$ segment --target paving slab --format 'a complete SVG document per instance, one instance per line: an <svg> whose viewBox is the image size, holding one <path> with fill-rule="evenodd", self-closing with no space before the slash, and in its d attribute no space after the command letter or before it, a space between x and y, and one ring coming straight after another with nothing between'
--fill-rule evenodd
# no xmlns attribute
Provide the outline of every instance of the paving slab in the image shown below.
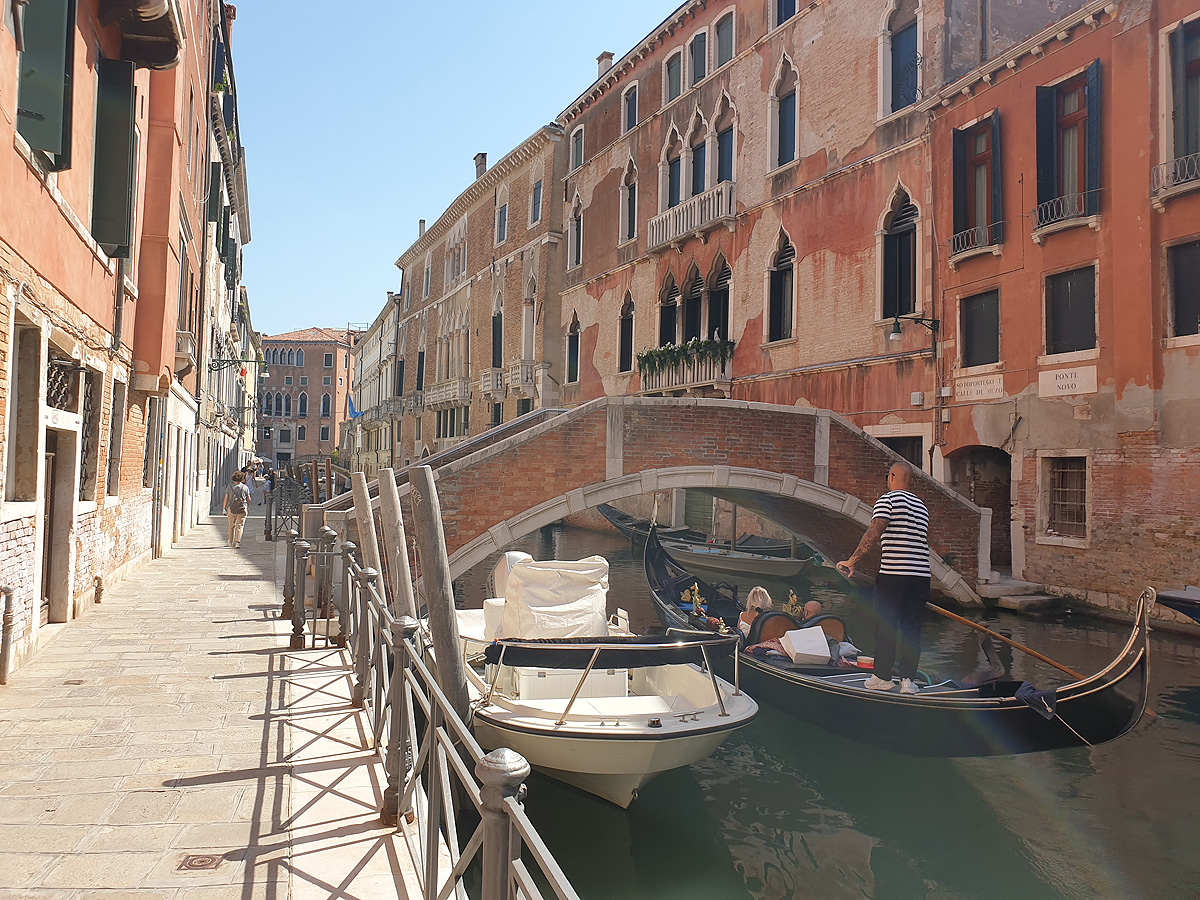
<svg viewBox="0 0 1200 900"><path fill-rule="evenodd" d="M252 523L239 551L224 545L224 519L215 518L192 530L166 558L149 562L111 589L78 620L46 631L51 637L0 691L0 755L7 759L0 791L0 897L45 900L286 900L419 897L418 882L401 834L378 823L384 780L378 758L365 748L366 730L350 702L350 663L343 650L288 650L291 625L280 618L281 547L263 540L261 518Z"/></svg>

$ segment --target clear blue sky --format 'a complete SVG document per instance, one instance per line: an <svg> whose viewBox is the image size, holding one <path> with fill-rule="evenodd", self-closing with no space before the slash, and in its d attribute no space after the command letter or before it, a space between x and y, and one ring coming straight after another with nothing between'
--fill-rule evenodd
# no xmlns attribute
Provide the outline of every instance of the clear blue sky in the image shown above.
<svg viewBox="0 0 1200 900"><path fill-rule="evenodd" d="M252 240L244 252L244 277L256 330L271 334L309 327L371 322L400 281L394 262L416 238L419 218L431 223L474 179L473 155L483 150L493 164L542 125L550 122L597 78L596 56L608 49L619 58L676 9L681 0L626 0L482 3L420 2L412 0L333 3L310 0L240 0L231 38L241 125L246 152Z"/></svg>

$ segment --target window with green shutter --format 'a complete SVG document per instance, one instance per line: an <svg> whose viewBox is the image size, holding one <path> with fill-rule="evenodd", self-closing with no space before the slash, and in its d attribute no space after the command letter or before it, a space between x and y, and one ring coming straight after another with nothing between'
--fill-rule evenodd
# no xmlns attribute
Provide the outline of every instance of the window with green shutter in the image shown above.
<svg viewBox="0 0 1200 900"><path fill-rule="evenodd" d="M50 156L51 169L60 170L70 167L71 75L73 60L71 35L74 27L75 13L75 0L40 0L25 6L23 28L24 49L20 56L18 68L17 130L32 148L43 151Z"/></svg>
<svg viewBox="0 0 1200 900"><path fill-rule="evenodd" d="M100 58L97 62L97 87L95 141L93 160L93 200L91 232L96 241L110 257L128 258L132 241L133 190L135 165L134 152L134 126L135 106L134 63Z"/></svg>

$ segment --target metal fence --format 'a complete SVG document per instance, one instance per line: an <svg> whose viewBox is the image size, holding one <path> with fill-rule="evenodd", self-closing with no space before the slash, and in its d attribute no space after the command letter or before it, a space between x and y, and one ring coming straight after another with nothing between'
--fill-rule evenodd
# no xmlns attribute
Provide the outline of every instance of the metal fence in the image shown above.
<svg viewBox="0 0 1200 900"><path fill-rule="evenodd" d="M293 650L325 644L350 648L354 670L353 703L365 711L371 734L368 743L381 757L386 779L380 818L385 825L409 825L400 829L420 879L421 900L466 900L466 878L477 882L479 900L579 900L577 895L521 806L530 767L522 756L504 748L485 754L441 690L426 663L428 643L420 624L408 617L394 617L381 593L379 572L360 566L352 542L338 544L336 533L326 527L316 542L299 541L294 530L289 531L283 613L293 622ZM311 607L306 601L310 559L316 581ZM449 872L439 871L443 842L450 858ZM340 556L341 588L335 591L333 574Z"/></svg>

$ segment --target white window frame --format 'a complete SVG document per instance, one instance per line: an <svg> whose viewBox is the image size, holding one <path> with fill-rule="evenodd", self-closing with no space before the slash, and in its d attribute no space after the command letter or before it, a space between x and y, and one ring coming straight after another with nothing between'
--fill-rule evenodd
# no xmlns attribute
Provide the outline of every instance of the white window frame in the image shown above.
<svg viewBox="0 0 1200 900"><path fill-rule="evenodd" d="M624 135L637 128L640 123L640 102L641 98L638 92L639 81L634 79L623 91L621 95L620 113L621 115L621 134ZM633 126L628 126L626 112L626 107L627 97L631 92L635 94L635 121Z"/></svg>
<svg viewBox="0 0 1200 900"><path fill-rule="evenodd" d="M898 193L903 191L918 211L915 230L914 269L914 311L899 318L920 316L927 307L926 286L927 278L924 260L924 250L928 236L927 231L931 226L921 204L915 199L914 192L903 182L897 181L888 196L888 200L877 222L875 263L876 275L876 324L890 326L894 319L884 317L884 243L888 228L888 220L891 216ZM1045 332L1043 323L1042 340L1043 346ZM1043 296L1043 315L1045 305Z"/></svg>
<svg viewBox="0 0 1200 900"><path fill-rule="evenodd" d="M539 160L531 169L530 176L530 183L529 222L531 226L541 221L542 215L542 207L545 201L545 191L544 164ZM540 182L540 196L535 196L535 189Z"/></svg>
<svg viewBox="0 0 1200 900"><path fill-rule="evenodd" d="M505 243L508 237L509 225L508 204L509 193L507 185L501 185L497 192L496 207L494 215L494 247Z"/></svg>
<svg viewBox="0 0 1200 900"><path fill-rule="evenodd" d="M618 246L636 240L638 233L636 217L637 213L635 209L635 221L630 223L628 217L628 200L631 189L634 194L635 207L638 205L639 198L637 192L639 174L635 162L631 156L622 168L619 189L619 221ZM633 186L625 184L631 169L634 177L634 182Z"/></svg>
<svg viewBox="0 0 1200 900"><path fill-rule="evenodd" d="M797 0L795 13L790 17L782 22L778 20L777 0L768 0L769 30L775 30L783 25L796 19L803 11L800 0Z"/></svg>
<svg viewBox="0 0 1200 900"><path fill-rule="evenodd" d="M422 299L428 299L430 295L431 290L432 252L428 252L425 257L422 294Z"/></svg>
<svg viewBox="0 0 1200 900"><path fill-rule="evenodd" d="M585 126L581 124L571 131L570 141L568 145L570 156L570 160L569 171L575 171L581 168L586 161L585 138L584 132ZM578 164L576 161L576 154L575 150L577 140L579 145Z"/></svg>
<svg viewBox="0 0 1200 900"><path fill-rule="evenodd" d="M582 266L582 236L584 228L583 214L584 209L580 195L577 190L568 210L567 230L568 234L568 244L567 271ZM576 226L576 210L578 210L578 226ZM579 261L575 261L577 256Z"/></svg>
<svg viewBox="0 0 1200 900"><path fill-rule="evenodd" d="M334 368L334 354L330 352L325 352L323 360L323 368Z"/></svg>
<svg viewBox="0 0 1200 900"><path fill-rule="evenodd" d="M780 61L776 69L768 99L768 137L769 171L773 172L782 167L798 163L801 158L800 137L800 121L801 117L799 72L793 60L786 53L781 55ZM786 70L790 70L795 77L795 84L793 89L795 96L795 118L793 139L794 153L793 159L782 164L779 160L780 112L780 90L786 78Z"/></svg>
<svg viewBox="0 0 1200 900"><path fill-rule="evenodd" d="M685 48L680 48L668 55L662 66L662 96L663 100L662 107L665 108L674 103L687 92L687 70L685 54ZM680 93L675 97L669 97L669 80L668 67L671 60L677 56L680 58Z"/></svg>
<svg viewBox="0 0 1200 900"><path fill-rule="evenodd" d="M924 79L923 67L917 70L917 101L897 111L891 110L891 33L889 22L903 0L891 0L884 11L878 38L877 85L878 97L877 120L882 121L909 113L916 109L923 93ZM919 1L916 16L917 42L917 53L923 60L925 56L923 16L925 5Z"/></svg>
<svg viewBox="0 0 1200 900"><path fill-rule="evenodd" d="M709 29L705 27L698 30L689 37L686 44L685 66L687 79L683 89L685 91L697 86L709 77L712 73L709 34ZM705 50L704 54L705 72L699 79L695 78L694 65L694 41L702 34L705 38Z"/></svg>
<svg viewBox="0 0 1200 900"><path fill-rule="evenodd" d="M737 56L737 33L736 16L732 7L726 12L715 19L711 29L713 41L711 58L714 65L714 72L731 63ZM718 62L718 45L717 26L728 17L731 24L731 54L729 60L723 63Z"/></svg>

